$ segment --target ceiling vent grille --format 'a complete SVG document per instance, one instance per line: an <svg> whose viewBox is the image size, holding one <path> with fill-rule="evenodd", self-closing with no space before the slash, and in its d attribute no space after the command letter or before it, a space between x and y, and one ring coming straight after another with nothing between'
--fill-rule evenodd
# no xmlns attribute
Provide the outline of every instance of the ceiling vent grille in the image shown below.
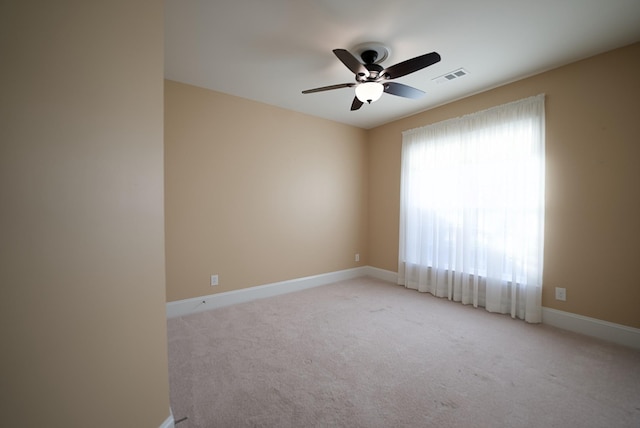
<svg viewBox="0 0 640 428"><path fill-rule="evenodd" d="M462 77L466 76L468 73L465 69L461 68L448 73L446 73L446 74L433 79L432 80L439 84L445 83L459 78Z"/></svg>

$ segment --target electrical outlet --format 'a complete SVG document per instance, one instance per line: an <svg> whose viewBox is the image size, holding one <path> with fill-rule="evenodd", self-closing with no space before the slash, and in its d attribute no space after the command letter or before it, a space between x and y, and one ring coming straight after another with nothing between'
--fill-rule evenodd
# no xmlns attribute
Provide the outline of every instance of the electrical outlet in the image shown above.
<svg viewBox="0 0 640 428"><path fill-rule="evenodd" d="M566 301L566 288L555 287L555 296L556 300L562 301Z"/></svg>
<svg viewBox="0 0 640 428"><path fill-rule="evenodd" d="M215 275L211 275L210 284L212 286L217 286L219 283L218 275L217 274Z"/></svg>
<svg viewBox="0 0 640 428"><path fill-rule="evenodd" d="M360 255L361 254L357 253L355 255L355 262L359 262L360 260Z"/></svg>

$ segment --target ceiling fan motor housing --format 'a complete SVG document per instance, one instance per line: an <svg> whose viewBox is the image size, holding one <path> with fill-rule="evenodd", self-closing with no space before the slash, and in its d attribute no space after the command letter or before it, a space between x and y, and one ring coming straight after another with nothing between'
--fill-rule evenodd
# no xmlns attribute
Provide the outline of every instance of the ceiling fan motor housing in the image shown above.
<svg viewBox="0 0 640 428"><path fill-rule="evenodd" d="M375 62L378 56L377 51L373 50L366 50L361 53L361 57L364 63L364 65L369 72L369 76L368 77L361 73L356 74L356 80L360 82L377 81L381 77L380 73L384 68Z"/></svg>

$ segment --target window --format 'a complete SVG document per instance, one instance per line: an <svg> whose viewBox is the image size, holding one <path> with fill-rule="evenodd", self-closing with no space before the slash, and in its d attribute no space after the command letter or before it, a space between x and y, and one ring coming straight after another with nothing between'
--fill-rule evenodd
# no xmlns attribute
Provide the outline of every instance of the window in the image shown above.
<svg viewBox="0 0 640 428"><path fill-rule="evenodd" d="M399 282L408 287L476 306L483 306L493 312L507 313L531 322L539 322L543 263L544 195L544 96L541 95L403 133L399 265Z"/></svg>

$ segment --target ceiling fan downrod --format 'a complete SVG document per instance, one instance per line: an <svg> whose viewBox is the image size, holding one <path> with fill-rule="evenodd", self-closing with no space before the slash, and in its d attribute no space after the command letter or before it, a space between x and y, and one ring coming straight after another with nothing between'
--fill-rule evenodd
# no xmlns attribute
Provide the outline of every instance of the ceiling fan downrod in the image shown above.
<svg viewBox="0 0 640 428"><path fill-rule="evenodd" d="M374 50L365 50L360 55L364 63L365 64L369 65L370 64L374 64L378 57L378 53Z"/></svg>

